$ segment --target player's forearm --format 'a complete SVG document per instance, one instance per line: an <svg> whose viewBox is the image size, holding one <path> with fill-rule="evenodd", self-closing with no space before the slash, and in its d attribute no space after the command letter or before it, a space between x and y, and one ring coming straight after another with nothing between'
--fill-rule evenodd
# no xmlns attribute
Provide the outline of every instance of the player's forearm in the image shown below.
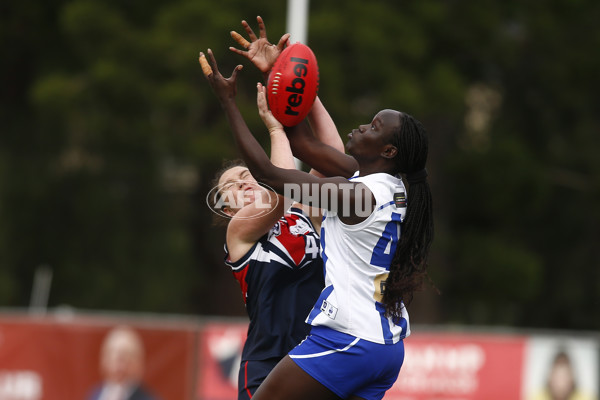
<svg viewBox="0 0 600 400"><path fill-rule="evenodd" d="M294 169L296 168L293 155L290 146L289 140L288 140L284 130L280 128L274 128L269 130L271 145L271 156L270 158L273 165L281 168Z"/></svg>
<svg viewBox="0 0 600 400"><path fill-rule="evenodd" d="M336 126L329 113L321 102L319 97L317 97L308 115L308 120L317 139L343 153L345 152L344 145Z"/></svg>
<svg viewBox="0 0 600 400"><path fill-rule="evenodd" d="M295 127L286 128L287 135L292 146L293 154L307 164L324 176L337 176L350 177L358 168L356 160L335 148L318 140L312 133L310 126L304 121Z"/></svg>
<svg viewBox="0 0 600 400"><path fill-rule="evenodd" d="M295 126L285 128L286 135L288 139L294 156L298 158L309 165L313 166L311 160L318 156L318 148L320 144L313 134L310 127L306 121L302 121L301 123Z"/></svg>
<svg viewBox="0 0 600 400"><path fill-rule="evenodd" d="M261 180L263 176L267 176L271 170L276 169L273 165L262 147L250 131L237 106L234 99L224 99L221 103L225 111L238 149L243 159L247 165L251 173L258 182L265 183Z"/></svg>

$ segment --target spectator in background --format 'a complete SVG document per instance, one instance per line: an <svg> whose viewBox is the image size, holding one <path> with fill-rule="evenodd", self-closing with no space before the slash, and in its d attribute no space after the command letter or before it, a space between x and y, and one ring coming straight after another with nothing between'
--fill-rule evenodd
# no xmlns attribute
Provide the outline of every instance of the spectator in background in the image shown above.
<svg viewBox="0 0 600 400"><path fill-rule="evenodd" d="M533 396L531 400L592 400L592 397L583 393L578 390L577 385L575 371L570 358L566 352L561 350L555 356L549 370L546 383L546 387L540 392Z"/></svg>
<svg viewBox="0 0 600 400"><path fill-rule="evenodd" d="M144 368L144 348L141 338L135 330L124 326L118 326L109 331L104 340L102 345L100 359L100 369L103 380L92 392L87 400L160 400L144 387L142 383Z"/></svg>

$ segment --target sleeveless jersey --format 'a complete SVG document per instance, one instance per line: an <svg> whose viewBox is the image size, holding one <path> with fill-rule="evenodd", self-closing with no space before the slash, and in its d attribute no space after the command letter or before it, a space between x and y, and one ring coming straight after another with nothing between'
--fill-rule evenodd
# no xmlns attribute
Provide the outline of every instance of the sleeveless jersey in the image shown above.
<svg viewBox="0 0 600 400"><path fill-rule="evenodd" d="M298 208L292 207L241 259L230 263L226 246L226 254L225 263L232 268L233 274L240 284L250 322L247 339L242 354L242 360L263 360L269 358L282 357L307 336L310 328L305 319L324 286L323 265L319 253L319 236L308 217Z"/></svg>
<svg viewBox="0 0 600 400"><path fill-rule="evenodd" d="M396 343L410 334L408 314L405 307L402 308L402 317L395 321L385 316L385 309L381 301L390 266L400 235L401 227L406 211L406 191L401 179L385 173L378 173L350 179L354 182L363 182L372 192L376 201L375 209L367 219L355 225L347 225L342 223L335 212L326 211L321 230L321 253L325 270L325 287L307 319L308 323L315 326L322 325L375 343L388 344Z"/></svg>

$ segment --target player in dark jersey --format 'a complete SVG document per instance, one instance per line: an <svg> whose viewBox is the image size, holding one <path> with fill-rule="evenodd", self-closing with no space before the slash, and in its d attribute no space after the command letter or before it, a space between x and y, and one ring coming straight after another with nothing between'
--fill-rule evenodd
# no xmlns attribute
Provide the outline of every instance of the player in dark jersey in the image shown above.
<svg viewBox="0 0 600 400"><path fill-rule="evenodd" d="M319 254L319 235L321 216L320 212L299 204L287 208L282 197L266 190L258 185L244 165L238 164L226 169L217 175L219 194L217 202L223 213L231 217L227 227L225 263L232 268L234 276L240 284L250 321L247 339L243 349L238 382L238 400L250 399L254 392L279 361L308 334L310 327L305 320L324 286L322 261ZM251 41L246 40L235 32L231 34L246 50L230 49L247 58L267 76L273 64L287 42L289 35L283 35L277 46L268 42L263 21L258 17L260 36L256 36L246 22L242 23ZM271 161L279 167L294 169L295 164L283 127L265 107L259 107L261 117L270 133L271 143ZM309 116L319 140L343 152L343 143L327 111L317 99ZM259 90L257 101L266 103L265 90ZM343 171L344 175L350 176L354 171ZM317 171L310 172L321 176Z"/></svg>
<svg viewBox="0 0 600 400"><path fill-rule="evenodd" d="M243 349L238 384L239 391L238 399L248 399L284 355L307 336L309 327L304 321L324 285L322 261L318 252L319 237L310 220L300 208L293 207L287 211L273 227L240 259L233 261L227 252L226 264L230 266L241 287L250 321L247 339Z"/></svg>

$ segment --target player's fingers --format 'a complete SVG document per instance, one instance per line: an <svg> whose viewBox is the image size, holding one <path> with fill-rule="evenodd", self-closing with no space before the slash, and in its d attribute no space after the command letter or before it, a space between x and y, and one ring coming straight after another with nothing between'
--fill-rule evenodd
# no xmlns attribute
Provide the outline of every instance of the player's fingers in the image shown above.
<svg viewBox="0 0 600 400"><path fill-rule="evenodd" d="M207 51L208 55L207 60L209 61L209 65L210 65L214 73L220 74L219 73L219 72L215 58L213 53L211 49L208 49Z"/></svg>
<svg viewBox="0 0 600 400"><path fill-rule="evenodd" d="M289 45L289 41L291 34L289 33L287 33L282 36L277 45L277 47L280 52L288 45Z"/></svg>
<svg viewBox="0 0 600 400"><path fill-rule="evenodd" d="M266 95L264 91L264 87L259 83L257 85L257 105L259 114L263 121L267 122L266 117L268 116L269 110L266 98Z"/></svg>
<svg viewBox="0 0 600 400"><path fill-rule="evenodd" d="M261 88L263 95L266 101L267 95L267 86L261 84Z"/></svg>
<svg viewBox="0 0 600 400"><path fill-rule="evenodd" d="M260 90L260 94L262 101L262 106L265 111L270 113L271 111L269 108L268 100L267 95L267 88L265 85L261 85Z"/></svg>
<svg viewBox="0 0 600 400"><path fill-rule="evenodd" d="M264 88L264 87L259 81L257 84L257 98L259 105L263 102L266 102L266 94Z"/></svg>
<svg viewBox="0 0 600 400"><path fill-rule="evenodd" d="M266 32L266 28L263 20L262 17L258 16L257 15L257 20L259 28L259 32L260 38L265 38L267 37Z"/></svg>
<svg viewBox="0 0 600 400"><path fill-rule="evenodd" d="M260 83L257 83L257 103L260 111L261 107L261 105L264 99L264 95L262 91L262 88Z"/></svg>
<svg viewBox="0 0 600 400"><path fill-rule="evenodd" d="M243 69L243 65L237 65L234 69L234 70L230 78L231 80L236 81L237 79L238 72L242 70Z"/></svg>
<svg viewBox="0 0 600 400"><path fill-rule="evenodd" d="M230 34L233 39L241 46L246 49L248 49L249 48L251 43L238 33L235 31L231 31Z"/></svg>
<svg viewBox="0 0 600 400"><path fill-rule="evenodd" d="M234 47L229 47L229 50L237 54L247 57L247 52L240 50Z"/></svg>
<svg viewBox="0 0 600 400"><path fill-rule="evenodd" d="M199 62L201 66L203 72L206 77L207 77L213 73L212 69L209 64L203 52L199 52Z"/></svg>
<svg viewBox="0 0 600 400"><path fill-rule="evenodd" d="M250 39L253 42L257 40L257 38L249 24L244 20L243 19L242 24Z"/></svg>

